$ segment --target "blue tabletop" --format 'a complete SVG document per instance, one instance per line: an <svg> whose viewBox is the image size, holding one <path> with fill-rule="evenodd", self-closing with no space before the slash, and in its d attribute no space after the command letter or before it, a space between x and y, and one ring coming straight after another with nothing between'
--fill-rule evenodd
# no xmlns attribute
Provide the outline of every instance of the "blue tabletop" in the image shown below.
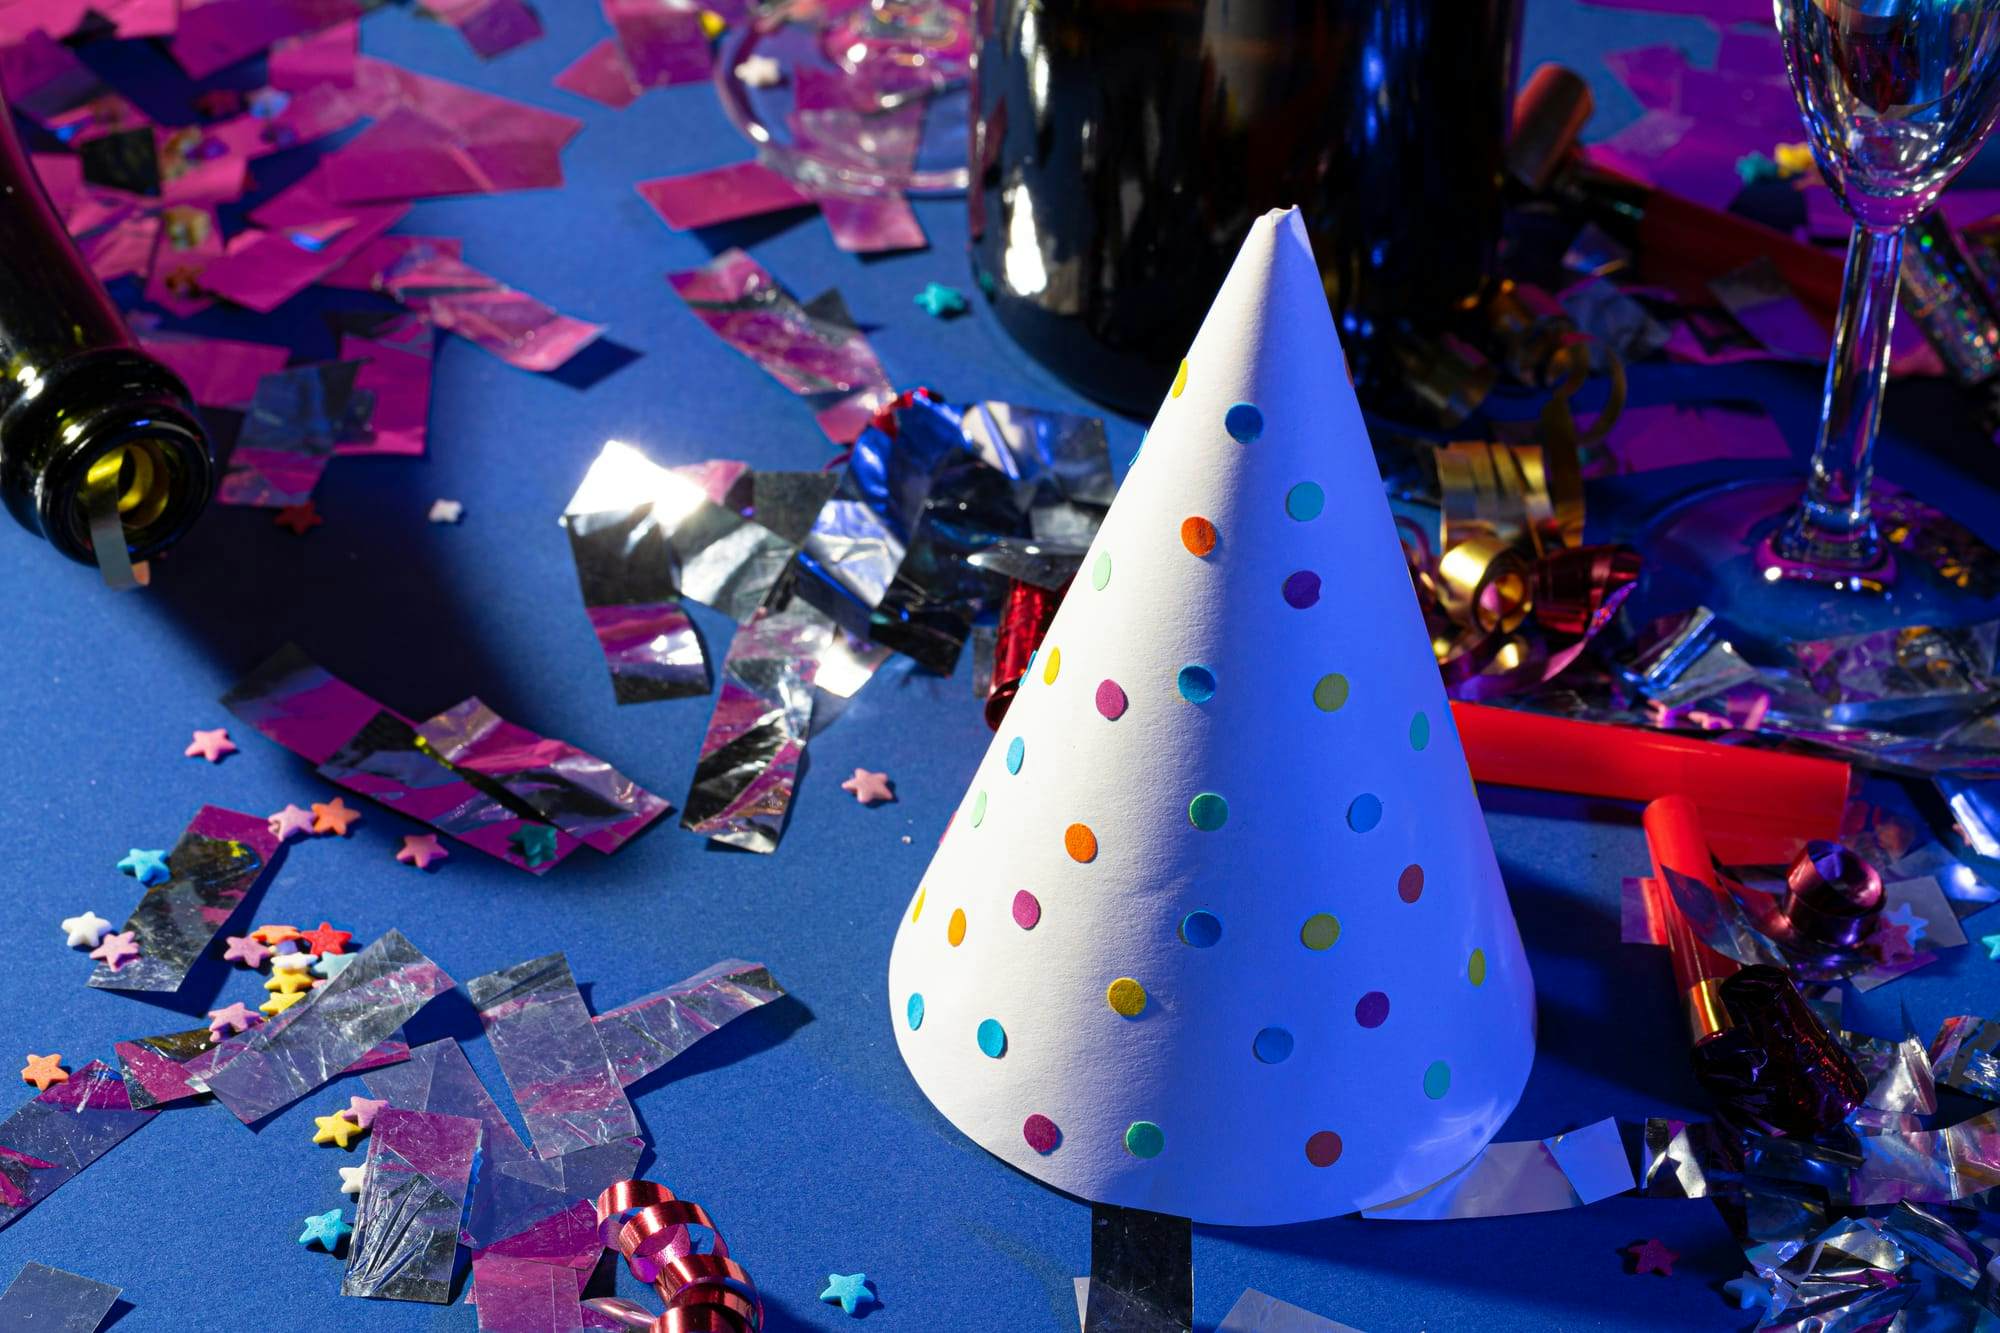
<svg viewBox="0 0 2000 1333"><path fill-rule="evenodd" d="M705 86L661 91L614 112L552 89L550 79L605 31L594 3L542 0L546 38L482 65L451 30L392 8L364 22L364 50L584 119L558 191L420 202L401 230L464 237L467 260L575 315L602 323L634 359L585 354L600 376L525 374L454 338L440 345L427 459L336 461L316 493L326 525L298 539L260 510L215 508L140 594L114 595L11 524L0 523L0 856L0 1058L60 1050L72 1067L230 1001L262 999L253 975L204 961L179 994L150 998L85 989L88 962L63 946L56 921L86 908L121 921L137 892L112 866L129 846L167 846L203 802L260 813L330 795L304 762L238 727L242 751L214 767L181 756L191 729L231 724L216 696L286 639L404 714L423 717L475 692L505 716L598 754L680 804L712 699L615 707L555 516L606 438L624 439L669 462L726 456L773 468L817 468L829 453L804 404L700 327L663 278L741 243L802 298L838 284L897 385L932 384L947 397L1086 407L1013 347L985 313L937 324L910 302L927 280L966 285L961 201L919 202L930 250L864 261L837 251L818 220L801 216L673 235L632 190L635 181L747 156ZM459 979L560 948L600 1011L731 956L765 961L794 996L739 1022L633 1090L652 1147L647 1172L709 1208L766 1295L773 1328L845 1328L847 1316L816 1298L829 1272L866 1270L881 1298L870 1327L921 1331L1075 1329L1072 1278L1089 1270L1088 1208L1004 1166L960 1135L923 1100L894 1050L883 979L896 919L989 739L964 667L950 680L891 666L815 741L783 844L771 857L721 850L665 822L613 857L580 854L542 879L465 852L424 874L392 858L410 824L372 805L351 837L291 845L250 912L258 920L338 923L364 940L397 927ZM341 1083L248 1130L219 1106L172 1109L0 1235L0 1278L31 1258L124 1287L120 1333L208 1328L472 1329L472 1310L342 1299L340 1262L294 1243L303 1217L342 1204L335 1168L361 1159L310 1143L313 1118L359 1087ZM1620 1198L1568 1213L1447 1224L1339 1220L1267 1230L1195 1229L1198 1325L1210 1329L1249 1286L1365 1329L1734 1328L1750 1323L1718 1290L1744 1263L1707 1202ZM1532 1079L1502 1138L1537 1138L1609 1116L1701 1115L1664 952L1619 944L1618 882L1646 861L1635 810L1491 789L1482 796L1540 993L1540 1047ZM1991 446L1969 447L1941 385L1893 388L1881 470L2000 538ZM1705 59L1716 37L1705 25L1553 0L1531 0L1525 65L1560 58L1594 78L1605 132L1636 110L1597 60L1604 50L1674 40ZM1802 366L1702 371L1659 365L1635 373L1636 401L1748 396L1769 406L1801 460L1809 449L1818 373ZM1902 1005L1925 1034L1950 1012L2000 1012L2000 970L1971 948L1849 1005L1852 1027L1895 1031ZM491 1088L504 1088L468 1001L452 993L408 1026L412 1042L455 1035ZM1674 477L1637 477L1603 495L1598 530L1637 517ZM864 809L836 784L857 765L893 775L898 801ZM1682 1255L1672 1278L1628 1275L1622 1248L1652 1237ZM311 314L352 294L312 292L290 307L302 351L326 356ZM188 328L269 339L272 321L213 311ZM1114 458L1129 457L1141 423L1110 421ZM462 525L424 521L437 497L464 502ZM697 608L713 658L733 627ZM281 157L259 167L272 187L304 168Z"/></svg>

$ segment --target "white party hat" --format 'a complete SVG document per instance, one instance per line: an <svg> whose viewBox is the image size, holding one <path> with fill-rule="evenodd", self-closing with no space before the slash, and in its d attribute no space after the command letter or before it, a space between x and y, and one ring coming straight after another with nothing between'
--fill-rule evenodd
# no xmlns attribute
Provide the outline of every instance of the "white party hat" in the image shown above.
<svg viewBox="0 0 2000 1333"><path fill-rule="evenodd" d="M1533 1059L1533 986L1300 217L1269 213L1253 227L900 927L888 967L892 1018L902 1055L929 1100L981 1146L1040 1180L1086 1199L1226 1224L1274 1224L1332 1216L1391 1201L1432 1185L1472 1159L1514 1107Z"/></svg>

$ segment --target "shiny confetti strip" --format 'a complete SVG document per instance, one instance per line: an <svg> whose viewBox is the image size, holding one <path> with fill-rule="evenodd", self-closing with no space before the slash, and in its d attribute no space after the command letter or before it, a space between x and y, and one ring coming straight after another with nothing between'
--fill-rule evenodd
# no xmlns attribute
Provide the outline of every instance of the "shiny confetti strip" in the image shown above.
<svg viewBox="0 0 2000 1333"><path fill-rule="evenodd" d="M33 1262L26 1263L0 1297L0 1329L14 1330L18 1333L94 1333L117 1302L122 1288Z"/></svg>
<svg viewBox="0 0 2000 1333"><path fill-rule="evenodd" d="M27 1102L0 1123L0 1230L4 1230L32 1207L150 1121L156 1112L134 1109L121 1077L107 1065L95 1060Z"/></svg>
<svg viewBox="0 0 2000 1333"><path fill-rule="evenodd" d="M557 1157L580 1147L600 1146L638 1134L637 1122L562 953L555 953L470 980L465 986L522 1113L539 1158Z"/></svg>
<svg viewBox="0 0 2000 1333"><path fill-rule="evenodd" d="M748 1273L731 1258L724 1238L701 1205L678 1199L669 1188L640 1180L623 1180L605 1190L596 1200L596 1216L607 1245L616 1249L635 1278L652 1285L666 1307L652 1327L658 1333L703 1329L718 1333L761 1333L764 1306ZM714 1237L710 1251L696 1253L689 1228L703 1228Z"/></svg>
<svg viewBox="0 0 2000 1333"><path fill-rule="evenodd" d="M185 1031L120 1041L113 1046L134 1108L146 1109L203 1095L208 1091L201 1077L219 1043L211 1028L198 1028ZM399 1039L389 1039L371 1049L342 1072L355 1073L396 1063L409 1058L409 1046Z"/></svg>
<svg viewBox="0 0 2000 1333"><path fill-rule="evenodd" d="M347 1296L448 1303L461 1216L481 1137L480 1121L443 1114L384 1109L375 1116L342 1293Z"/></svg>
<svg viewBox="0 0 2000 1333"><path fill-rule="evenodd" d="M115 970L100 964L87 983L95 988L155 992L177 991L192 966L251 892L279 846L265 818L204 805L166 857L171 878L149 887L122 929L133 933L140 956Z"/></svg>
<svg viewBox="0 0 2000 1333"><path fill-rule="evenodd" d="M717 964L678 983L597 1016L594 1020L596 1032L621 1084L627 1087L667 1064L703 1038L738 1017L787 994L764 965L730 959Z"/></svg>
<svg viewBox="0 0 2000 1333"><path fill-rule="evenodd" d="M1636 1183L1615 1120L1609 1119L1549 1139L1490 1143L1469 1164L1413 1199L1364 1211L1363 1217L1394 1220L1429 1220L1507 1216L1581 1207L1633 1189Z"/></svg>

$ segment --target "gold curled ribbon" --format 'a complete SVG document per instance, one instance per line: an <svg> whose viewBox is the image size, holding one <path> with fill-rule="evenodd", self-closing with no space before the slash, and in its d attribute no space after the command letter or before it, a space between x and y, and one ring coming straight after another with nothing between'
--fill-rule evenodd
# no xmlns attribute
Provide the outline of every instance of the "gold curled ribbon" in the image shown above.
<svg viewBox="0 0 2000 1333"><path fill-rule="evenodd" d="M623 1180L602 1191L595 1206L601 1237L621 1254L633 1276L655 1288L666 1308L648 1327L648 1333L761 1333L764 1315L761 1299L748 1273L730 1257L723 1237L701 1205L677 1198L668 1187L641 1180ZM705 1228L714 1238L711 1251L695 1252L689 1228Z"/></svg>

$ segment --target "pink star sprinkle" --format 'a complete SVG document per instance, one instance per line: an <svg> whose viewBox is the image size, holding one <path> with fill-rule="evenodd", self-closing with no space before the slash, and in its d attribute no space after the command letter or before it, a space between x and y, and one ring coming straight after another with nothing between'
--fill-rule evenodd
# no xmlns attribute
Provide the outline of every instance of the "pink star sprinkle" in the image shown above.
<svg viewBox="0 0 2000 1333"><path fill-rule="evenodd" d="M268 821L271 832L282 844L295 836L309 833L313 830L314 819L310 811L301 808L295 804L289 804L281 810L271 815Z"/></svg>
<svg viewBox="0 0 2000 1333"><path fill-rule="evenodd" d="M242 1032L262 1021L261 1017L249 1010L242 1002L237 1002L223 1008L207 1013L211 1038L218 1041L228 1034Z"/></svg>
<svg viewBox="0 0 2000 1333"><path fill-rule="evenodd" d="M373 1100L357 1096L351 1096L349 1107L339 1113L364 1130L370 1128L377 1112L387 1107L389 1103L384 1099Z"/></svg>
<svg viewBox="0 0 2000 1333"><path fill-rule="evenodd" d="M861 805L870 805L883 802L892 802L896 799L886 772L872 772L858 767L851 778L841 784L842 789L853 794Z"/></svg>
<svg viewBox="0 0 2000 1333"><path fill-rule="evenodd" d="M225 961L237 962L252 968L259 968L272 951L252 936L227 936L224 957Z"/></svg>
<svg viewBox="0 0 2000 1333"><path fill-rule="evenodd" d="M1633 1275L1651 1273L1666 1276L1672 1276L1672 1265L1679 1256L1657 1239L1650 1239L1627 1247L1624 1252L1632 1256L1634 1264Z"/></svg>
<svg viewBox="0 0 2000 1333"><path fill-rule="evenodd" d="M202 757L212 764L220 762L225 755L235 753L238 748L230 739L226 729L219 728L211 730L195 730L191 742L183 752L186 757Z"/></svg>
<svg viewBox="0 0 2000 1333"><path fill-rule="evenodd" d="M97 948L90 953L91 958L102 962L113 972L119 971L125 965L139 956L141 951L135 942L135 932L127 931L106 934Z"/></svg>
<svg viewBox="0 0 2000 1333"><path fill-rule="evenodd" d="M449 854L439 844L438 836L434 834L406 835L403 840L403 846L394 856L398 862L412 865L421 870L426 869L433 861L447 859Z"/></svg>

